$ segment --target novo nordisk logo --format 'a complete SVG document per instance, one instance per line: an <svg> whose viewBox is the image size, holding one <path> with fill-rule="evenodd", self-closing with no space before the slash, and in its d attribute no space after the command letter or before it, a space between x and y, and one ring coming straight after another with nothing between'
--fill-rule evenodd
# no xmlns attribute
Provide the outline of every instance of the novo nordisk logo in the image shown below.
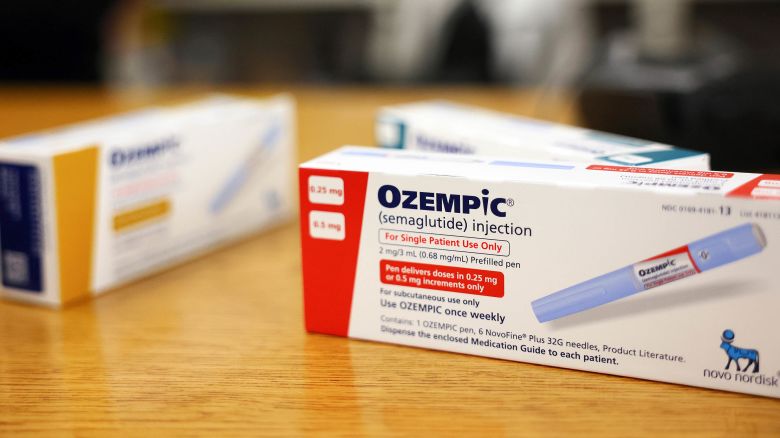
<svg viewBox="0 0 780 438"><path fill-rule="evenodd" d="M746 349L735 346L732 344L735 338L735 334L732 330L728 329L723 332L721 338L722 342L721 347L726 353L728 357L728 361L724 369L728 370L732 362L735 362L737 371L742 371L747 372L751 365L753 366L752 373L757 373L759 370L759 352L755 349ZM739 361L741 359L747 359L748 363L741 368Z"/></svg>
<svg viewBox="0 0 780 438"><path fill-rule="evenodd" d="M468 214L474 211L480 211L485 215L491 214L498 217L506 217L505 206L513 206L514 200L500 197L490 198L488 189L481 190L481 196L402 190L392 185L382 185L378 191L378 199L381 205L387 208L393 208L400 207L406 209Z"/></svg>
<svg viewBox="0 0 780 438"><path fill-rule="evenodd" d="M704 369L703 373L704 377L726 381L733 381L743 383L777 388L780 384L780 371L777 371L775 375L760 373L760 368L759 351L756 349L744 348L733 345L736 336L734 330L727 329L722 332L720 348L724 351L727 357L726 365L724 370L712 369ZM730 370L732 363L736 365L736 373L732 373Z"/></svg>
<svg viewBox="0 0 780 438"><path fill-rule="evenodd" d="M115 167L135 163L159 156L168 151L175 149L179 146L180 142L176 137L168 137L153 143L137 147L122 149L116 149L111 152L111 165Z"/></svg>
<svg viewBox="0 0 780 438"><path fill-rule="evenodd" d="M667 259L665 262L648 268L639 270L639 276L642 277L665 269L669 267L674 267L676 264L676 260L672 259Z"/></svg>
<svg viewBox="0 0 780 438"><path fill-rule="evenodd" d="M704 377L712 379L730 381L777 388L780 384L780 370L775 375L759 373L759 356L758 351L754 348L745 348L734 346L734 339L736 339L736 335L732 329L726 329L720 337L720 348L725 352L728 359L724 370L712 369L704 369ZM737 373L732 373L729 369L732 363L737 366Z"/></svg>

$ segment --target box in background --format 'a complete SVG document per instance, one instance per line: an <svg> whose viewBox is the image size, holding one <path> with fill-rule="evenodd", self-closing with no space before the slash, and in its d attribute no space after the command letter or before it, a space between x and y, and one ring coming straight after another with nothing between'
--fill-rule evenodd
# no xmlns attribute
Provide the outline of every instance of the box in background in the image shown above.
<svg viewBox="0 0 780 438"><path fill-rule="evenodd" d="M0 240L3 292L5 297L33 303L56 306L102 292L184 260L218 245L289 219L294 209L293 179L295 135L294 100L282 95L263 100L218 96L172 107L157 107L6 140L0 146Z"/></svg>
<svg viewBox="0 0 780 438"><path fill-rule="evenodd" d="M384 107L379 110L376 121L376 140L378 145L385 148L406 149L429 152L499 155L532 160L599 163L612 165L709 170L710 160L707 153L680 148L654 142L539 120L443 101L425 101L411 104Z"/></svg>
<svg viewBox="0 0 780 438"><path fill-rule="evenodd" d="M314 332L754 394L780 398L780 320L777 315L780 304L780 175L773 175L584 164L572 164L346 147L303 164L299 168L301 226L306 328Z"/></svg>

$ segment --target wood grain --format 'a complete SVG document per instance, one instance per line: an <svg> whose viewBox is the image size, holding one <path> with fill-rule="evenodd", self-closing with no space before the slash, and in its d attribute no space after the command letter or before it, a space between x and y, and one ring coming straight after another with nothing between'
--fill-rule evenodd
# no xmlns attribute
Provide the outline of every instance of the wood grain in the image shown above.
<svg viewBox="0 0 780 438"><path fill-rule="evenodd" d="M518 363L308 334L303 330L298 229L294 222L89 301L58 311L0 302L0 435L19 434L81 436L116 434L237 435L418 435L424 433L503 436L576 434L606 436L681 434L704 436L780 436L780 404L778 400ZM344 143L372 144L374 113L379 105L435 97L448 98L513 112L572 122L574 117L566 102L541 102L534 93L507 89L435 88L420 89L294 88L299 107L300 159L307 159ZM4 136L94 117L155 102L183 99L203 90L179 90L145 94L84 89L29 89L0 89L0 135ZM268 87L235 92L264 95L284 87Z"/></svg>

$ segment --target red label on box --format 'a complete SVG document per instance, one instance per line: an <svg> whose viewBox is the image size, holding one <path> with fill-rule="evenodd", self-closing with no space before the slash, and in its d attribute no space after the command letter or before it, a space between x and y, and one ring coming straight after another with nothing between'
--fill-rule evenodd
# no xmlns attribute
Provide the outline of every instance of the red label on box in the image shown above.
<svg viewBox="0 0 780 438"><path fill-rule="evenodd" d="M731 178L734 174L730 172L704 171L675 169L651 168L622 166L602 165L591 165L587 167L587 170L593 170L630 173L666 175L677 176L697 177L716 178Z"/></svg>
<svg viewBox="0 0 780 438"><path fill-rule="evenodd" d="M503 272L437 265L386 260L380 260L380 281L385 284L415 287L436 290L494 297L504 297L504 276Z"/></svg>
<svg viewBox="0 0 780 438"><path fill-rule="evenodd" d="M760 199L780 200L780 175L772 174L763 174L758 176L728 193L727 196L732 197L744 197Z"/></svg>

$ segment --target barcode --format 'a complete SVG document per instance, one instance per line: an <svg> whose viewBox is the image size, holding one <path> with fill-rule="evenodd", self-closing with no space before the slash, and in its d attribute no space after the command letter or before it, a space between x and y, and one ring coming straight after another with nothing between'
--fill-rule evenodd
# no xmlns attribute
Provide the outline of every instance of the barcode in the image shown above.
<svg viewBox="0 0 780 438"><path fill-rule="evenodd" d="M5 251L3 254L3 262L4 278L6 282L13 285L24 286L28 284L30 280L29 275L29 266L27 254L16 251Z"/></svg>

